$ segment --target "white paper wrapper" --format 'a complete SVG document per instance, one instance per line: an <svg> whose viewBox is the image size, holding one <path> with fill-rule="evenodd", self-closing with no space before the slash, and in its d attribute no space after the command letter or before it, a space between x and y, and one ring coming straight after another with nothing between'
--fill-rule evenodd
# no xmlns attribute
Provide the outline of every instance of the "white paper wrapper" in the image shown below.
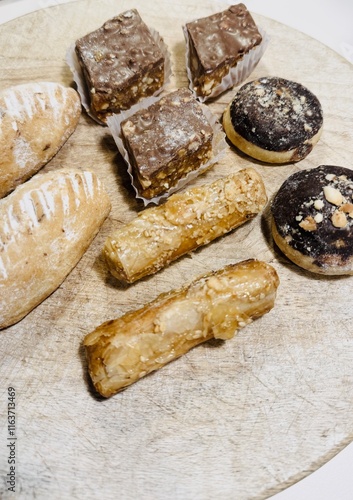
<svg viewBox="0 0 353 500"><path fill-rule="evenodd" d="M81 99L81 103L89 116L101 125L106 125L106 123L102 122L93 112L90 107L90 97L84 77L82 69L75 51L75 44L72 44L69 48L66 54L66 61L73 75L74 82L76 83L77 89ZM149 29L155 42L159 47L165 59L164 70L164 85L154 93L154 96L159 95L165 88L169 82L172 75L172 67L170 55L167 46L158 32L152 28Z"/></svg>
<svg viewBox="0 0 353 500"><path fill-rule="evenodd" d="M183 26L184 35L186 42L186 69L189 82L189 87L199 101L204 102L219 95L229 89L242 83L253 71L262 57L268 45L270 39L266 32L260 27L257 27L262 37L261 43L245 54L241 60L237 63L235 67L231 68L228 74L224 76L220 84L214 88L210 94L206 96L199 95L195 90L192 81L192 76L190 68L189 36L185 26Z"/></svg>
<svg viewBox="0 0 353 500"><path fill-rule="evenodd" d="M160 202L168 197L173 193L179 190L213 165L222 157L225 152L227 145L225 138L225 134L219 122L206 105L199 103L213 130L212 152L212 156L209 161L199 167L197 170L189 172L184 178L180 179L176 185L163 194L157 197L151 199L147 199L141 196L135 184L132 168L127 150L124 146L121 134L121 123L128 118L141 109L145 109L161 98L151 97L141 101L129 109L118 114L114 114L108 117L107 124L114 139L120 153L124 159L127 165L127 170L130 177L132 186L136 194L136 198L142 200L145 206L152 204L158 205Z"/></svg>

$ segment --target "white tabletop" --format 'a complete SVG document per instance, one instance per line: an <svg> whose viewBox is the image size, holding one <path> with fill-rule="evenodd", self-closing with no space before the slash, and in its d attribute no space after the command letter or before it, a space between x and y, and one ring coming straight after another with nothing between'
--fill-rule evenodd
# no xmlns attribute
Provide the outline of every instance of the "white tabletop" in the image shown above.
<svg viewBox="0 0 353 500"><path fill-rule="evenodd" d="M307 0L297 0L291 3L278 0L248 0L244 2L249 10L281 22L307 34L325 44L353 63L353 0L315 0L311 2ZM321 468L306 478L272 498L278 500L351 500L353 496L353 477L350 466L353 462L353 442ZM0 0L0 24L42 8L72 2L78 0ZM236 2L228 1L229 5Z"/></svg>

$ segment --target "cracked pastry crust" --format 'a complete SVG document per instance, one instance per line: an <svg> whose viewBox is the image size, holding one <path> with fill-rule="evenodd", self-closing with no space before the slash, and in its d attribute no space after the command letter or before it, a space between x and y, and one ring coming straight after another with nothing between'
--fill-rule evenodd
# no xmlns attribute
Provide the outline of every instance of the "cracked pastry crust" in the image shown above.
<svg viewBox="0 0 353 500"><path fill-rule="evenodd" d="M19 321L53 292L57 288L76 265L92 241L110 210L110 201L104 187L93 172L74 169L61 169L43 174L38 174L0 201L0 328L4 328Z"/></svg>
<svg viewBox="0 0 353 500"><path fill-rule="evenodd" d="M145 276L156 272L181 256L223 235L256 216L264 207L267 201L266 191L261 176L252 168L247 168L209 184L201 185L173 195L162 205L144 210L131 222L121 227L107 238L103 251L104 257L110 271L116 278L131 283Z"/></svg>
<svg viewBox="0 0 353 500"><path fill-rule="evenodd" d="M268 163L277 164L300 161L309 154L320 138L323 126L323 115L320 102L312 92L299 83L276 77L264 77L243 85L236 94L225 110L223 117L223 126L229 140L242 152L258 160Z"/></svg>
<svg viewBox="0 0 353 500"><path fill-rule="evenodd" d="M218 271L212 272L194 281L184 288L160 295L152 302L137 310L128 313L117 319L106 322L85 337L84 342L88 364L89 374L96 389L103 397L109 397L187 352L195 346L212 338L230 340L238 330L269 311L274 305L279 279L275 269L266 263L255 260L248 260L238 263L229 265Z"/></svg>
<svg viewBox="0 0 353 500"><path fill-rule="evenodd" d="M353 173L350 169L337 166L322 165L316 168L297 172L293 174L283 183L275 197L271 206L272 218L272 232L274 240L279 248L292 262L309 271L316 273L330 275L348 275L353 273Z"/></svg>

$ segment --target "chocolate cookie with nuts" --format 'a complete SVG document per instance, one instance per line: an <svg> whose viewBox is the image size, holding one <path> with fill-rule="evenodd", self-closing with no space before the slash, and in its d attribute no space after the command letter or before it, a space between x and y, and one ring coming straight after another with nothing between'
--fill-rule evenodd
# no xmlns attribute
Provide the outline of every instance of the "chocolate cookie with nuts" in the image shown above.
<svg viewBox="0 0 353 500"><path fill-rule="evenodd" d="M310 90L299 83L276 77L263 77L245 84L241 87L227 107L223 115L223 126L229 140L241 151L251 157L263 162L274 164L281 164L300 161L308 155L319 140L322 132L323 124L323 111L319 100Z"/></svg>
<svg viewBox="0 0 353 500"><path fill-rule="evenodd" d="M281 186L272 203L271 209L272 217L272 234L275 242L279 248L292 262L305 269L315 273L330 275L353 274L353 171L345 167L322 165L314 169L296 172L287 179Z"/></svg>

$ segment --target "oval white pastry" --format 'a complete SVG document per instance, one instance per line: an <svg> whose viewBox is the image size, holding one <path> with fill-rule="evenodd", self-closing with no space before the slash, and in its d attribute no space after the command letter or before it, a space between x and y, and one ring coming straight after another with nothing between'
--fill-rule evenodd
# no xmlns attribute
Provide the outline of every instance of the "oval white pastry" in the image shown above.
<svg viewBox="0 0 353 500"><path fill-rule="evenodd" d="M109 197L100 181L93 172L74 169L61 169L59 170L37 175L26 183L18 187L8 196L0 201L0 328L4 328L20 320L54 291L76 265L92 241L111 208Z"/></svg>
<svg viewBox="0 0 353 500"><path fill-rule="evenodd" d="M28 179L47 163L59 150L74 131L77 125L81 112L81 104L79 96L75 90L53 82L33 82L11 87L0 92L0 197L4 197L18 185Z"/></svg>

